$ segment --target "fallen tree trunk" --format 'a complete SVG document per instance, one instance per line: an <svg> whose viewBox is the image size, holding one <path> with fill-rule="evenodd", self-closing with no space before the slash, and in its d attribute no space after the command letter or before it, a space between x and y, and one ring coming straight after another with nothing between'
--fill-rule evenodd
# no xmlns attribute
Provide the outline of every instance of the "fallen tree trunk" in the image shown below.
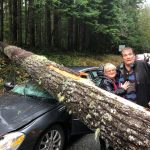
<svg viewBox="0 0 150 150"><path fill-rule="evenodd" d="M30 52L24 50L18 47L13 46L9 45L5 45L4 43L0 43L0 51L6 54L10 59L14 61L18 64L25 68L25 69L32 77L35 80L39 83L51 94L64 103L67 107L69 112L74 114L84 122L87 126L93 130L97 130L95 131L110 144L114 147L119 149L128 150L146 150L150 149L150 111L140 106L108 92L101 89L97 87L92 83L85 79L80 78L79 74L71 70L53 62L42 56L36 55Z"/></svg>

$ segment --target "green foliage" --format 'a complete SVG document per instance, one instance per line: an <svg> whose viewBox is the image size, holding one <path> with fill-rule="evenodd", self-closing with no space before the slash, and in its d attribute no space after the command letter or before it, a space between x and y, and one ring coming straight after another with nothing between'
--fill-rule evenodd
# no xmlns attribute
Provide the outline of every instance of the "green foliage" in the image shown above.
<svg viewBox="0 0 150 150"><path fill-rule="evenodd" d="M29 37L31 37L32 33L28 33L32 18L33 16L33 27L35 31L35 46L42 47L46 48L46 46L50 46L47 48L58 48L58 50L71 48L73 48L69 50L76 51L82 51L83 48L86 51L93 51L93 53L99 51L102 53L108 51L109 53L112 46L116 48L121 44L132 46L139 49L149 49L149 36L148 32L145 32L147 27L149 29L146 24L149 24L148 20L150 20L146 13L144 16L144 10L140 9L140 5L144 0L107 0L33 0L33 6L30 8L34 8L32 14L31 20L29 20L27 16L30 14L29 1L27 2L27 6L22 5L22 28L22 36L23 38L22 43L24 40L26 45L30 43ZM4 24L5 40L9 40L11 36L10 29L11 31L13 20L9 19L9 5L10 1L4 1ZM69 62L71 58L68 58L64 61L62 57L62 61ZM83 37L81 35L83 34L80 32L84 32ZM70 36L73 38L69 40ZM142 25L143 21L145 23ZM47 33L50 29L51 31ZM101 44L99 41L100 38ZM12 17L12 19L16 17Z"/></svg>
<svg viewBox="0 0 150 150"><path fill-rule="evenodd" d="M138 47L142 50L146 52L150 52L150 7L145 7L147 8L143 8L140 13L138 22L136 23L138 23L137 26L138 32L135 33L137 33L136 38L136 43L134 42L135 40L133 42L134 45L135 43L137 48Z"/></svg>
<svg viewBox="0 0 150 150"><path fill-rule="evenodd" d="M72 66L99 66L99 64L103 64L108 62L112 62L117 65L118 64L121 62L121 57L116 55L95 55L97 56L85 54L79 53L69 53L63 54L65 53L61 54L57 53L58 54L52 53L51 54L47 56L50 60L57 62L55 63L63 64L65 66L69 66L67 65Z"/></svg>
<svg viewBox="0 0 150 150"><path fill-rule="evenodd" d="M73 16L79 18L85 19L94 18L92 17L99 19L96 17L98 17L100 13L99 8L99 6L101 2L101 0L75 0L73 1L69 1L71 2L65 1L63 1L62 4L63 4L62 7L63 5L62 10L63 8L65 13L66 11L66 15Z"/></svg>
<svg viewBox="0 0 150 150"><path fill-rule="evenodd" d="M3 82L10 81L8 82L12 81L13 83L13 81L17 83L23 81L28 75L22 68L17 66L17 65L12 62L10 64L10 60L7 59L9 58L4 57L6 56L1 55L0 60L1 64L0 62L0 86L3 86Z"/></svg>
<svg viewBox="0 0 150 150"><path fill-rule="evenodd" d="M46 0L34 0L34 4L36 5L43 6L46 4Z"/></svg>
<svg viewBox="0 0 150 150"><path fill-rule="evenodd" d="M57 9L57 13L62 15L61 16L78 18L86 23L86 25L90 27L92 32L95 33L99 34L102 36L103 40L107 44L112 45L110 44L116 45L117 48L119 44L123 44L128 45L135 47L142 47L141 45L143 41L147 41L144 38L149 36L146 35L145 37L143 36L142 42L139 42L138 36L142 35L143 34L142 29L137 30L137 26L139 10L139 4L144 0L132 0L134 1L126 0L119 1L117 0L112 0L111 2L108 0L69 0L71 1L65 0L54 0L50 1L46 0L36 0L34 4L42 6L46 5L50 5L50 8L56 11ZM149 46L148 41L146 42L145 43L147 49ZM70 59L69 57L64 61L70 62L71 57ZM63 63L64 62L63 57L62 58L61 57Z"/></svg>

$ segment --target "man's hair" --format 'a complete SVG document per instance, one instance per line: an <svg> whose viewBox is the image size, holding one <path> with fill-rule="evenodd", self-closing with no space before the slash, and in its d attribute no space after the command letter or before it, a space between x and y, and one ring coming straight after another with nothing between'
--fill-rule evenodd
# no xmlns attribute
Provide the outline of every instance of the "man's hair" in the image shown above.
<svg viewBox="0 0 150 150"><path fill-rule="evenodd" d="M135 52L133 48L129 47L126 47L122 49L121 52L121 56L123 53L123 51L130 50L128 49L132 50L133 54L135 54Z"/></svg>

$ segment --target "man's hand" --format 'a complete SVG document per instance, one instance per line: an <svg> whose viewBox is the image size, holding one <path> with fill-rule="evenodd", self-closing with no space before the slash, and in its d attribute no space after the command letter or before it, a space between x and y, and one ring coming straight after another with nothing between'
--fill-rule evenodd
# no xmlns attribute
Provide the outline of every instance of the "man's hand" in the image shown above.
<svg viewBox="0 0 150 150"><path fill-rule="evenodd" d="M149 106L150 108L150 100L148 104Z"/></svg>

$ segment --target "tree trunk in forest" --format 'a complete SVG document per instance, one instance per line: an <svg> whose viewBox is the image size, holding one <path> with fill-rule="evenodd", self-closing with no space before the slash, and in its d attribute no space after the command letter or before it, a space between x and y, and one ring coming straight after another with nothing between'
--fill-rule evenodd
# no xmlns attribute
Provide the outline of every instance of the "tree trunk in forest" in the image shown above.
<svg viewBox="0 0 150 150"><path fill-rule="evenodd" d="M12 25L12 32L13 30L12 35L12 39L14 43L17 43L17 28L18 30L17 21L17 0L13 0L13 18L12 23L13 27Z"/></svg>
<svg viewBox="0 0 150 150"><path fill-rule="evenodd" d="M67 46L67 48L68 52L69 51L73 50L73 20L74 20L72 16L69 18L68 19L68 27L67 25L68 33Z"/></svg>
<svg viewBox="0 0 150 150"><path fill-rule="evenodd" d="M22 44L22 0L18 0L18 22L17 20L18 25L18 29L17 32L18 30L17 37L17 42L20 47Z"/></svg>
<svg viewBox="0 0 150 150"><path fill-rule="evenodd" d="M27 4L28 0L25 0L25 14L24 12L25 16L25 19L24 17L25 21L24 26L25 24L24 29L25 31L24 36L25 34L24 43L26 45L28 45L28 5Z"/></svg>
<svg viewBox="0 0 150 150"><path fill-rule="evenodd" d="M150 110L142 107L136 104L126 100L120 97L103 90L97 87L91 82L87 79L80 78L78 74L71 70L53 62L42 56L37 55L14 46L6 45L0 42L0 50L7 55L10 59L14 61L18 64L25 68L25 69L32 77L35 80L42 85L45 89L59 100L63 102L67 107L69 112L73 113L85 123L89 127L93 130L96 130L97 135L104 139L115 148L117 148L120 150L150 150Z"/></svg>
<svg viewBox="0 0 150 150"><path fill-rule="evenodd" d="M54 47L59 48L61 47L60 40L60 28L61 18L60 13L59 15L57 11L58 10L54 11L54 28L53 32L54 40Z"/></svg>
<svg viewBox="0 0 150 150"><path fill-rule="evenodd" d="M77 38L78 32L78 26L77 19L75 17L71 16L68 20L68 49L67 47L68 51L77 51L78 45L78 38L77 40L78 36Z"/></svg>
<svg viewBox="0 0 150 150"><path fill-rule="evenodd" d="M83 22L81 21L80 20L80 25L79 26L80 30L79 35L79 50L80 52L85 51L84 46L83 46L85 43L85 27Z"/></svg>
<svg viewBox="0 0 150 150"><path fill-rule="evenodd" d="M13 4L12 6L12 0L10 0L8 1L9 11L9 40L12 41L13 39L12 32L13 34L13 21L12 23L13 17L12 13L13 11L13 6L12 8Z"/></svg>
<svg viewBox="0 0 150 150"><path fill-rule="evenodd" d="M18 25L18 31L17 36L18 34L17 38L17 42L19 45L20 47L22 44L22 0L18 0L18 23L17 21Z"/></svg>
<svg viewBox="0 0 150 150"><path fill-rule="evenodd" d="M1 0L0 3L0 41L3 41L3 0Z"/></svg>
<svg viewBox="0 0 150 150"><path fill-rule="evenodd" d="M47 1L46 6L45 4L46 18L45 16L46 20L45 26L46 24L45 29L46 27L46 46L47 48L51 48L52 42L52 35L51 31L52 33L51 28L51 9L50 11L51 5L51 1Z"/></svg>
<svg viewBox="0 0 150 150"><path fill-rule="evenodd" d="M79 26L80 22L76 17L75 21L75 25L74 36L74 44L75 50L79 52L79 33L80 27Z"/></svg>
<svg viewBox="0 0 150 150"><path fill-rule="evenodd" d="M29 33L28 31L29 35L29 45L32 47L36 46L35 45L35 26L34 11L34 7L33 0L29 0L29 6L28 10L29 16L29 23L28 21L29 25Z"/></svg>
<svg viewBox="0 0 150 150"><path fill-rule="evenodd" d="M43 14L42 10L38 10L40 11L35 12L35 17L34 15L35 19L35 46L38 48L42 46L42 43L43 39L45 36L42 38L42 20L43 22L42 17L44 16L38 14Z"/></svg>
<svg viewBox="0 0 150 150"><path fill-rule="evenodd" d="M77 28L77 20L74 16L73 18L72 25L73 30L72 34L74 35L72 35L73 39L73 43L72 47L73 49L71 50L77 51L76 46L77 48L76 44L76 40L77 36L76 38L77 33L76 28L77 30L76 26Z"/></svg>
<svg viewBox="0 0 150 150"><path fill-rule="evenodd" d="M78 46L79 52L86 52L85 49L86 39L85 41L86 37L86 27L85 22L84 22L81 20L79 20L78 23Z"/></svg>
<svg viewBox="0 0 150 150"><path fill-rule="evenodd" d="M85 37L84 35L85 40L84 47L86 48L84 48L86 51L87 53L89 51L90 43L90 36L91 30L88 28L90 28L89 25L85 25Z"/></svg>

